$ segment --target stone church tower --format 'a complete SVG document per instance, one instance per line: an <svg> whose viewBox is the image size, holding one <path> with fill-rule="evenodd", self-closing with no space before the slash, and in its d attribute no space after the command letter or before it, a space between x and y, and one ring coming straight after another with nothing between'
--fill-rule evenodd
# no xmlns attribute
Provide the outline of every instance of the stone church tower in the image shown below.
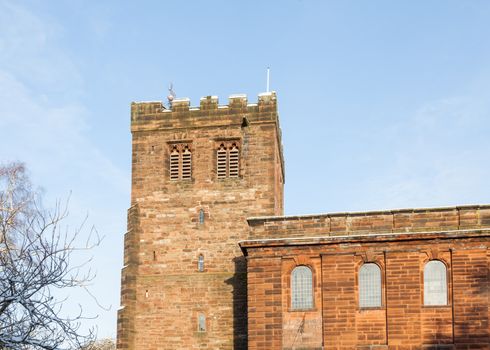
<svg viewBox="0 0 490 350"><path fill-rule="evenodd" d="M128 212L128 228L124 244L124 267L122 271L121 306L118 315L118 349L172 350L179 349L247 349L247 301L245 260L237 243L248 238L247 217L283 215L283 193L284 173L276 93L259 94L258 103L249 105L245 95L230 96L229 105L219 106L217 97L209 96L201 99L199 108L191 107L188 99L176 99L169 110L159 102L132 103L131 110L132 153L132 181L131 206Z"/></svg>

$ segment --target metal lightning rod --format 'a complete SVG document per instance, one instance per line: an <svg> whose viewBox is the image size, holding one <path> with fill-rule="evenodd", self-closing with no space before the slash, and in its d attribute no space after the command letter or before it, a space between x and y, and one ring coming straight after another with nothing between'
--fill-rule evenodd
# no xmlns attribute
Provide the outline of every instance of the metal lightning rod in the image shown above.
<svg viewBox="0 0 490 350"><path fill-rule="evenodd" d="M270 78L270 67L267 67L267 79L266 92L269 92Z"/></svg>

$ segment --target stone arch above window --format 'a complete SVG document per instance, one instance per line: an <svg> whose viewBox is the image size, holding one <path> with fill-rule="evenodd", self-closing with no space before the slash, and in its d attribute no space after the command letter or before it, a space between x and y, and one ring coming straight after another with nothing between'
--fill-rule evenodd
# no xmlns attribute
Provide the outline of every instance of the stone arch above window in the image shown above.
<svg viewBox="0 0 490 350"><path fill-rule="evenodd" d="M294 268L291 274L291 309L296 310L309 309L313 308L313 276L312 271L309 267L305 266L299 266Z"/></svg>
<svg viewBox="0 0 490 350"><path fill-rule="evenodd" d="M377 264L373 263L364 263L359 270L359 307L363 308L374 307L382 307L382 288L381 269Z"/></svg>
<svg viewBox="0 0 490 350"><path fill-rule="evenodd" d="M442 261L438 260L432 260L427 262L424 268L424 305L431 306L440 306L447 305L448 300L447 285L447 270L446 266Z"/></svg>

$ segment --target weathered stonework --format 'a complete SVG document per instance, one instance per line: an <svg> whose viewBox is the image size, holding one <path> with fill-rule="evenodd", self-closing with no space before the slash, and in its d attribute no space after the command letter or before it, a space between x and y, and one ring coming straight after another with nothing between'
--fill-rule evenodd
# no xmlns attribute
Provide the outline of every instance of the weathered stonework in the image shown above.
<svg viewBox="0 0 490 350"><path fill-rule="evenodd" d="M218 106L218 98L210 96L201 99L199 108L190 107L188 99L174 100L171 109L165 109L161 102L133 103L131 107L131 125L133 150L131 207L128 214L128 230L125 236L125 266L122 271L121 309L118 316L118 349L246 349L247 335L246 304L246 265L237 243L248 237L247 216L283 215L283 164L275 92L259 95L258 104L248 104L245 96L231 96L227 106ZM232 142L239 146L240 154L239 178L218 179L216 172L216 152L221 142ZM192 175L190 180L170 180L169 157L173 145L186 145L192 153ZM205 332L198 331L198 316L205 315ZM198 272L198 255L204 257L204 272ZM200 223L200 214L205 219Z"/></svg>
<svg viewBox="0 0 490 350"><path fill-rule="evenodd" d="M199 107L190 107L188 99L174 100L169 110L159 102L133 103L131 107L131 129L133 138L131 207L128 212L128 230L125 236L124 267L122 271L121 308L118 315L118 349L172 350L179 349L246 350L387 350L490 349L490 205L293 216L283 217L284 168L275 93L259 94L258 104L248 104L244 95L231 96L227 106L219 106L217 97L209 96L201 99ZM424 306L424 267L431 259L443 263L447 270L447 305ZM359 306L359 271L366 262L380 267L380 305L368 308ZM297 310L292 307L292 271L299 266L308 267L312 274L312 308ZM231 149L239 160L231 172Z"/></svg>

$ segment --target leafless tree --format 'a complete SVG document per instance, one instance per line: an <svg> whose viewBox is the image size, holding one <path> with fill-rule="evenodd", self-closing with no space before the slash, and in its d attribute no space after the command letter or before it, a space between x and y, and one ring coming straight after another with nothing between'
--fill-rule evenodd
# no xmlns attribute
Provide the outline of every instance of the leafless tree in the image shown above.
<svg viewBox="0 0 490 350"><path fill-rule="evenodd" d="M101 339L93 342L83 347L81 350L114 350L116 349L116 345L114 340L112 339L106 338L108 339Z"/></svg>
<svg viewBox="0 0 490 350"><path fill-rule="evenodd" d="M89 249L100 241L91 229L86 242L79 246L81 228L70 233L62 227L62 221L67 215L66 205L56 204L54 209L47 210L42 207L39 191L33 190L23 164L14 163L0 167L0 349L79 349L93 341L94 337L93 329L81 333L81 321L86 318L80 309L75 316L65 316L62 307L67 298L58 296L70 288L85 288L94 276L85 266L89 259L80 264L73 264L73 253L80 249Z"/></svg>

